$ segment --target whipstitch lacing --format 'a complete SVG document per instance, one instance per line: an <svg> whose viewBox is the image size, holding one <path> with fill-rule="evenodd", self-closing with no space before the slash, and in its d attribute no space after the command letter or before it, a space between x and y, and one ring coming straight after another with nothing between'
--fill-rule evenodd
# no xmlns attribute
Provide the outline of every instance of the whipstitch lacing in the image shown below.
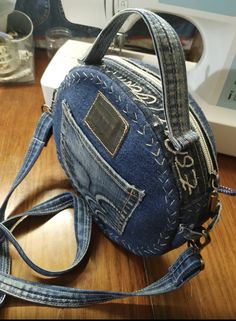
<svg viewBox="0 0 236 321"><path fill-rule="evenodd" d="M173 189L169 189L169 178L167 174L167 170L163 171L164 172L157 171L158 175L157 179L160 181L163 190L165 194L165 198L166 208L169 215L168 215L166 223L166 229L162 232L159 233L159 237L157 242L152 244L152 246L133 246L131 247L126 241L115 235L109 230L99 222L97 222L110 237L127 248L131 251L139 255L146 253L147 255L154 254L157 252L161 253L164 252L165 248L169 243L169 240L171 236L171 232L176 229L177 221L177 213L175 205L176 200L173 194ZM121 96L114 93L113 85L108 86L108 84L96 75L96 76L91 72L87 73L83 71L80 73L76 72L75 73L77 77L72 76L71 74L67 75L61 86L61 90L70 87L72 84L81 82L82 81L90 81L95 83L100 89L102 88L110 94L114 95L117 102L122 103ZM149 146L149 151L157 164L158 164L158 167L163 166L166 161L165 156L162 155L161 150L159 146L159 142L152 137L151 141L143 141L148 148ZM123 113L130 118L131 121L136 123L139 125L137 113L129 111L129 107L125 102L123 112ZM137 129L137 133L146 140L146 131L151 129L148 123L143 126Z"/></svg>

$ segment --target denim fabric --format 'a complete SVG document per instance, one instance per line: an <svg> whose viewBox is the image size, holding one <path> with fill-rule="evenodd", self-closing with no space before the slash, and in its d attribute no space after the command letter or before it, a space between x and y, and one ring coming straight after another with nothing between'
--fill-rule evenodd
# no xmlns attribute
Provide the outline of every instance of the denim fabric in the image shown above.
<svg viewBox="0 0 236 321"><path fill-rule="evenodd" d="M127 183L124 179L109 166L97 152L86 136L74 120L66 101L63 101L63 111L61 131L61 150L64 157L64 166L72 181L75 187L83 196L94 214L111 227L115 229L120 234L122 234L129 218L144 196L144 192Z"/></svg>
<svg viewBox="0 0 236 321"><path fill-rule="evenodd" d="M80 289L48 284L22 280L13 276L9 276L3 273L0 273L0 288L1 292L6 293L14 297L20 298L28 301L56 307L81 307L104 302L120 298L135 296L145 296L156 295L173 291L181 287L193 277L197 275L202 269L202 260L200 255L193 248L189 248L181 254L173 265L169 269L166 275L160 279L146 287L137 291L129 292L117 292L86 289Z"/></svg>
<svg viewBox="0 0 236 321"><path fill-rule="evenodd" d="M209 217L208 208L208 200L212 187L209 183L210 176L217 168L211 141L210 128L202 130L207 121L197 106L192 107L194 112L194 123L190 122L185 70L179 42L169 25L155 15L144 10L129 9L123 14L118 14L111 23L112 27L106 27L98 37L83 63L71 71L60 86L54 107L54 135L60 161L75 187L83 196L88 198L94 219L111 239L137 254L144 255L159 255L186 241L178 229L179 223L198 227ZM149 27L156 50L161 69L161 83L160 87L131 70L127 66L122 68L112 61L109 73L101 60L114 34L125 19L133 12L139 13ZM87 114L97 97L98 93L102 94L107 100L122 116L129 125L129 129L115 157L111 156L98 138L86 123ZM136 191L142 192L145 197L138 196L139 202L133 202L127 212L125 197L107 174L108 172L122 178L127 186L134 186ZM200 143L206 143L213 159L213 172L209 173L204 149ZM157 98L154 103L148 105L139 98L145 96ZM98 171L93 159L99 160L100 167ZM84 152L85 145L89 146L90 154ZM110 207L101 203L101 199L106 200ZM199 135L205 139L198 140L198 130L202 131ZM196 123L200 122L200 129L195 129ZM155 123L155 117L160 120ZM196 115L200 118L195 120Z"/></svg>
<svg viewBox="0 0 236 321"><path fill-rule="evenodd" d="M93 159L99 158L109 172L115 171L123 180L127 186L133 186L140 191L144 191L145 195L141 201L142 192L139 196L140 202L133 212L133 206L126 215L125 225L120 229L115 227L113 211L106 207L105 214L98 215L92 208L94 216L104 231L114 240L137 254L144 255L160 254L168 248L171 237L178 225L179 195L171 167L163 152L156 135L142 113L137 107L135 102L130 99L129 95L107 76L96 67L80 67L70 74L62 85L57 95L54 107L54 136L57 146L58 154L63 166L76 187L83 195L87 185L100 186L99 194L105 190L101 185L101 181L109 179L111 185L111 180L104 170L99 172L102 178L95 174L88 158L83 159L83 153L79 152L81 148L81 139L86 140L88 144L93 146L93 152L100 155ZM87 113L96 98L98 90L102 92L107 98L126 119L130 127L127 135L115 158L111 157L104 147L93 134L84 121ZM120 208L119 202L115 193L104 195L115 208ZM70 110L69 117L65 118L61 108L65 103ZM63 135L66 127L70 135ZM128 107L129 112L124 111L124 106ZM86 170L80 168L82 163ZM96 207L100 206L97 201ZM97 199L93 196L93 201ZM69 145L72 150L68 149ZM143 131L145 127L145 135Z"/></svg>
<svg viewBox="0 0 236 321"><path fill-rule="evenodd" d="M162 87L156 87L151 83L139 77L139 75L132 70L132 72L120 65L111 57L107 58L104 58L103 69L114 81L120 81L119 85L125 90L132 88L132 90L128 90L127 92L132 100L133 92L137 94L136 98L140 96L139 102L139 107L142 111L150 124L154 123L158 120L158 125L153 126L153 129L157 136L157 140L165 153L166 148L163 142L167 139L163 131L167 130L162 99ZM198 183L192 191L190 201L188 189L184 190L179 186L179 192L181 196L181 202L182 204L179 216L181 219L182 223L197 226L201 225L208 215L209 182L208 173L205 164L205 159L198 141L194 146L189 148L188 153L188 157L191 157L194 162L194 169L198 178ZM212 133L205 117L201 111L199 113L200 108L195 102L195 108L194 110L200 118L203 130L206 131L209 137L210 150L212 150L212 158L214 158L214 150L211 144ZM149 73L153 70L153 75L158 78L159 76L159 72L151 66L132 61L134 64L142 70ZM180 169L184 172L180 175L183 177L186 176L193 180L192 172L189 176L189 167ZM173 165L173 174L177 183L179 182L179 173ZM175 159L171 153L166 153L166 157L169 157L169 161L174 163ZM177 241L173 241L173 247L179 246L179 235ZM179 160L183 161L185 159L180 157ZM149 101L145 100L145 94ZM190 102L193 104L193 99L191 98Z"/></svg>
<svg viewBox="0 0 236 321"><path fill-rule="evenodd" d="M188 101L188 92L186 72L185 62L182 47L178 36L172 27L166 21L150 11L129 8L122 12L117 14L98 36L89 52L83 61L87 64L99 64L106 53L114 37L127 18L134 13L140 15L146 24L149 30L162 75L161 79L163 84L163 104L165 109L166 121L168 124L168 136L175 148L180 151L184 150L188 146L198 140L198 135L190 127L188 114L189 110Z"/></svg>
<svg viewBox="0 0 236 321"><path fill-rule="evenodd" d="M167 83L162 81L161 91L158 84L155 92L147 78L140 81L140 76L130 71L126 73L121 67L113 71L113 76L106 73L102 64L88 66L87 62L76 67L68 74L58 90L50 113L42 115L22 166L1 208L1 216L0 229L5 238L1 238L0 267L0 279L1 303L7 294L38 303L63 307L77 307L129 296L156 295L177 289L202 270L202 261L199 252L202 246L200 239L203 235L208 243L208 234L219 218L220 208L219 202L214 213L208 211L208 200L213 188L211 181L212 175L217 174L213 144L209 128L203 130L206 119L198 106L191 101L196 118L191 120L189 116L189 106L178 104L179 125L174 111L173 93L178 89L177 100L185 102L188 93L181 91L186 87L180 83L184 81L184 70L180 76L181 82L175 87L176 83L169 80L173 74L179 72L174 58L181 59L179 55L171 51L177 44L167 45L165 41L172 40L168 38L159 39L161 44L160 54L168 56L160 60L166 67L160 71L169 72ZM26 262L37 272L52 276L61 274L66 271L46 271L35 265L26 255L10 231L12 225L26 215L39 215L54 214L67 207L75 207L75 230L77 245L76 258L68 272L80 263L88 249L92 225L92 217L111 239L134 253L141 255L161 255L191 239L193 247L189 247L168 270L165 276L143 289L132 292L116 292L75 289L22 280L9 275L9 254L7 248L9 239ZM59 159L76 190L76 194L65 193L35 207L29 211L4 221L4 213L10 196L31 169L51 135L52 126ZM104 48L98 47L99 39L103 44L110 39L109 30L114 32L124 18L133 13L139 13L154 33L158 31L153 14L145 10L129 9L123 14L119 14L118 17L98 40L88 56L91 61L102 58ZM106 127L120 126L124 123L128 124L126 133L114 143L120 146L113 154L101 140L100 130L106 131ZM107 113L112 110L111 114L104 118L95 131L88 124L88 115L98 96L105 97L107 104ZM157 92L157 105L147 106L130 91L134 81L140 83L141 87L148 90L138 94L150 97ZM215 218L203 232L200 225L206 221L210 216ZM112 117L121 117L124 122L113 122ZM165 120L154 123L154 119L165 115ZM196 141L195 130L202 140ZM126 75L126 86L121 85ZM121 133L120 128L115 128L115 133ZM165 104L168 99L171 90L171 101ZM165 24L161 24L161 31L165 30ZM189 173L195 180L189 181ZM100 121L91 117L95 123ZM99 108L103 107L100 100ZM107 124L103 129L101 124ZM150 114L155 110L156 114ZM93 51L98 48L98 52Z"/></svg>
<svg viewBox="0 0 236 321"><path fill-rule="evenodd" d="M23 259L32 269L41 274L47 276L59 276L73 270L80 264L84 257L87 252L90 242L92 217L84 200L80 196L69 193L63 193L47 201L36 206L29 211L22 214L16 215L0 223L0 230L2 235L4 235L5 239L10 241L15 248ZM28 216L43 216L54 215L67 208L72 208L70 207L74 208L74 225L75 237L77 245L77 249L76 253L75 258L71 266L63 270L52 271L42 268L33 262L27 255L14 236L11 232L11 228L17 223ZM39 147L34 146L35 150ZM4 241L3 245L6 245ZM5 262L1 262L5 264Z"/></svg>
<svg viewBox="0 0 236 321"><path fill-rule="evenodd" d="M83 290L28 281L10 276L10 260L8 249L8 240L11 241L27 264L36 271L45 275L51 276L55 276L69 271L78 265L87 251L89 243L92 226L91 225L91 213L88 209L85 203L81 198L70 193L63 193L50 200L36 206L26 213L14 216L0 223L1 232L4 233L5 239L1 241L2 251L0 252L1 266L0 275L1 305L7 295L50 306L63 307L80 307L85 305L104 302L114 299L135 296L156 295L174 290L182 286L188 281L202 270L202 259L198 252L193 248L189 248L181 254L170 268L165 276L146 287L140 290L132 292L119 292L88 290ZM77 243L76 257L71 268L61 271L48 271L41 268L34 264L25 254L18 243L10 232L11 227L28 215L39 216L44 215L55 214L68 207L74 207L75 211L75 236ZM40 119L33 138L28 150L28 155L31 155L32 160L29 164L29 157L26 158L9 194L14 190L31 169L41 152L41 145L45 146L51 135L52 119L50 115L44 113ZM0 210L3 216L6 205ZM35 144L36 137L42 144ZM5 205L9 199L9 195L4 203Z"/></svg>
<svg viewBox="0 0 236 321"><path fill-rule="evenodd" d="M33 23L34 27L34 36L38 38L39 37L44 37L46 31L50 28L60 26L69 28L72 32L73 37L96 37L100 30L100 29L88 26L81 25L72 23L67 20L65 16L63 8L60 0L17 0L16 2L15 9L26 13L31 19Z"/></svg>

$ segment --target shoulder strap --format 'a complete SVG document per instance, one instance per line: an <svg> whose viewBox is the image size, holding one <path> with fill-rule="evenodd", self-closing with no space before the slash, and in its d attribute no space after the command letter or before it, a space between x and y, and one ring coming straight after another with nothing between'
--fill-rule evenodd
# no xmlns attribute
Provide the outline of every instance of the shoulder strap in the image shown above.
<svg viewBox="0 0 236 321"><path fill-rule="evenodd" d="M28 173L33 166L35 162L40 154L43 148L47 143L47 142L51 136L52 122L51 118L48 114L44 113L42 115L33 137L33 138L25 158L23 165L16 178L0 209L0 222L2 223L5 218L5 211L9 200L13 192ZM0 271L4 273L10 273L11 264L8 246L8 242L6 238L1 237L0 248ZM5 297L5 293L0 293L0 305L4 302Z"/></svg>
<svg viewBox="0 0 236 321"><path fill-rule="evenodd" d="M128 292L94 291L96 290L70 288L70 287L57 286L29 281L25 281L15 277L0 273L0 290L6 294L40 304L59 307L80 307L126 297L135 296L146 296L162 294L172 291L179 288L202 270L202 265L200 255L191 247L185 251L169 269L167 274L159 280L144 288L138 291Z"/></svg>
<svg viewBox="0 0 236 321"><path fill-rule="evenodd" d="M10 259L8 247L8 241L10 241L24 260L32 269L41 274L48 276L58 276L74 269L78 266L84 257L88 249L90 241L92 225L92 217L83 199L77 195L68 192L59 195L45 202L38 205L26 212L7 219L4 219L6 207L11 196L14 191L30 171L41 153L43 147L47 145L47 143L51 136L52 124L52 119L51 114L43 113L39 121L34 134L23 164L15 180L0 209L0 216L1 214L0 225L1 234L0 245L1 249L0 256L0 271L6 275L10 273ZM31 261L13 235L12 231L18 223L28 216L33 216L54 215L67 208L74 208L74 228L77 247L76 255L73 264L67 269L56 271L49 271L40 267ZM4 301L5 296L2 292L0 295L0 304Z"/></svg>
<svg viewBox="0 0 236 321"><path fill-rule="evenodd" d="M202 267L202 260L200 255L195 249L191 247L181 254L173 266L170 267L168 272L164 277L145 288L134 292L118 292L87 290L77 289L27 281L9 275L10 271L10 261L8 247L8 240L14 245L18 252L28 265L37 272L49 276L56 276L72 270L80 263L87 251L89 244L91 232L91 214L82 198L70 193L64 193L57 196L48 201L38 205L26 212L4 220L4 214L9 199L11 195L33 166L47 142L51 134L50 134L52 123L51 115L43 113L37 127L24 162L0 210L1 216L0 230L2 234L0 246L1 246L0 259L0 282L1 302L3 302L6 294L37 303L63 307L77 307L106 301L129 296L155 295L171 291L180 287L190 279L201 271ZM77 249L76 257L72 266L65 270L55 271L50 271L43 269L35 264L28 258L10 230L23 218L29 216L53 215L68 207L74 207L74 220Z"/></svg>
<svg viewBox="0 0 236 321"><path fill-rule="evenodd" d="M69 192L61 194L43 203L38 205L26 212L4 220L5 212L10 197L14 191L30 171L41 153L43 148L47 143L51 136L52 130L52 116L48 113L43 113L39 121L34 134L23 164L13 184L0 209L1 220L0 225L0 229L3 236L10 241L24 260L32 269L41 274L47 276L57 276L70 271L76 267L80 263L87 251L89 245L91 233L92 223L91 215L83 199L77 195ZM15 238L10 230L19 222L24 218L28 216L33 216L54 215L67 208L74 208L74 228L77 245L76 256L72 265L72 266L64 270L56 271L49 271L41 268L32 262L25 253Z"/></svg>

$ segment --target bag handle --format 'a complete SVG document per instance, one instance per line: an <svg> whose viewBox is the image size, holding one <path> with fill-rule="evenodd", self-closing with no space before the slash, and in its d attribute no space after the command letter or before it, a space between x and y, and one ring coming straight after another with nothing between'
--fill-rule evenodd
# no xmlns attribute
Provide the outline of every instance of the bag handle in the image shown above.
<svg viewBox="0 0 236 321"><path fill-rule="evenodd" d="M167 123L167 134L175 149L180 151L184 149L190 144L194 142L198 139L198 135L190 128L189 111L188 92L186 72L185 61L182 46L176 33L172 27L163 19L152 12L144 9L128 8L115 15L104 29L100 33L94 43L86 57L83 59L85 64L99 64L106 53L114 37L128 17L132 14L139 14L146 24L151 35L155 51L158 61L161 75L163 92L163 100L165 115Z"/></svg>

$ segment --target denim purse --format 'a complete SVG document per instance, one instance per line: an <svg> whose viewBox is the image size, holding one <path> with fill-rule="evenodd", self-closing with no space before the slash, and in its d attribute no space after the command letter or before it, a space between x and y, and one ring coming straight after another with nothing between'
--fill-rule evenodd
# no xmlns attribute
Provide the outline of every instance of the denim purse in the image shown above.
<svg viewBox="0 0 236 321"><path fill-rule="evenodd" d="M184 55L178 36L170 25L164 20L150 11L139 9L125 9L117 14L98 36L86 57L66 75L64 80L55 92L52 106L44 108L23 165L1 208L1 257L0 289L2 303L6 294L41 304L64 307L77 307L129 296L156 295L177 289L202 270L203 262L200 252L210 241L210 233L219 219L221 205L218 196L219 191L235 196L234 190L220 186L215 144L211 129L202 111L188 92ZM88 249L92 230L92 219L110 239L134 254L142 256L159 256L186 243L186 250L180 255L164 277L143 289L133 292L120 292L85 290L26 281L11 276L9 272L10 261L8 250L8 240L12 243L28 265L38 273L48 276L59 276L76 268L82 261ZM22 217L55 214L69 207L74 207L74 215L77 250L73 265L66 270L50 271L43 269L32 262L27 256L13 235L11 229ZM74 193L64 193L50 200L36 206L27 212L4 220L4 213L11 194L28 173L53 133L60 163L74 187ZM131 14L138 14L145 22L150 32L158 61L159 68L142 63L136 60L113 55L105 55L114 37L122 25Z"/></svg>

